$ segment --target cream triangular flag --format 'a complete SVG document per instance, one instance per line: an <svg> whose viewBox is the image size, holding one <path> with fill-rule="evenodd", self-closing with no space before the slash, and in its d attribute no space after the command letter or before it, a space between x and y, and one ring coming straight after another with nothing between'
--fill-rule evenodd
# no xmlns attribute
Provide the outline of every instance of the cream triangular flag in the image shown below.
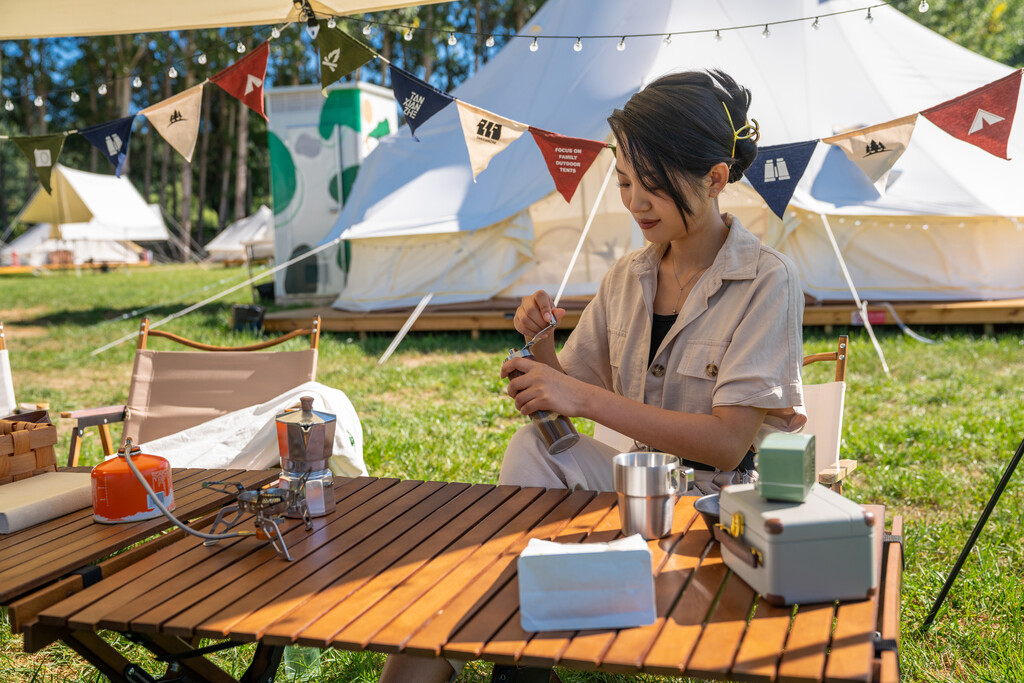
<svg viewBox="0 0 1024 683"><path fill-rule="evenodd" d="M520 123L466 103L456 99L461 123L471 162L474 181L479 173L486 169L491 159L528 130L528 125Z"/></svg>
<svg viewBox="0 0 1024 683"><path fill-rule="evenodd" d="M144 109L140 112L177 152L190 162L198 136L204 82Z"/></svg>
<svg viewBox="0 0 1024 683"><path fill-rule="evenodd" d="M879 194L884 196L890 170L906 149L912 135L918 114L911 115L887 122L822 139L821 142L839 147L845 152L849 159L863 171L874 185Z"/></svg>

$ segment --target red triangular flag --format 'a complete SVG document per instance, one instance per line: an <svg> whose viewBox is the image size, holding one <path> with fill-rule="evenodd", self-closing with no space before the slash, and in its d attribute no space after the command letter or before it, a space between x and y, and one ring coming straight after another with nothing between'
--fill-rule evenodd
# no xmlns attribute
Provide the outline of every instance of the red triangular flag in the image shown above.
<svg viewBox="0 0 1024 683"><path fill-rule="evenodd" d="M1022 71L1018 69L1014 73L961 96L921 112L924 117L955 138L975 145L988 152L1001 158L1007 159L1007 145L1015 113L1021 81Z"/></svg>
<svg viewBox="0 0 1024 683"><path fill-rule="evenodd" d="M570 202L583 176L592 164L601 150L607 147L607 143L586 139L567 137L530 126L529 129L544 158L557 189L566 201Z"/></svg>
<svg viewBox="0 0 1024 683"><path fill-rule="evenodd" d="M245 57L208 79L219 86L227 92L267 119L264 110L264 84L269 53L269 42L264 42Z"/></svg>

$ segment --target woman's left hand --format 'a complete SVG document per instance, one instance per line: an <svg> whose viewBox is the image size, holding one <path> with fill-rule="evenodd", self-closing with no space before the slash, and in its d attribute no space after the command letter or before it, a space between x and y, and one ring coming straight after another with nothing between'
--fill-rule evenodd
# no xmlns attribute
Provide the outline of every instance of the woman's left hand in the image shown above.
<svg viewBox="0 0 1024 683"><path fill-rule="evenodd" d="M513 376L507 388L507 393L514 398L517 409L524 415L529 415L539 410L548 410L570 417L580 417L583 406L583 395L587 385L543 363L531 358L516 357L510 359L502 365L501 377Z"/></svg>

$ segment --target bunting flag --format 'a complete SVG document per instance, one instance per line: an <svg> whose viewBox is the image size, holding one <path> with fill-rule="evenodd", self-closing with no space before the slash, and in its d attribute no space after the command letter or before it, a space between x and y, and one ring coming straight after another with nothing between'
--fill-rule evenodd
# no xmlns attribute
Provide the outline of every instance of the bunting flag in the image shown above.
<svg viewBox="0 0 1024 683"><path fill-rule="evenodd" d="M416 129L426 121L454 101L452 96L434 87L411 74L390 64L391 83L394 95L408 124L413 138L418 141L415 135Z"/></svg>
<svg viewBox="0 0 1024 683"><path fill-rule="evenodd" d="M542 154L558 191L566 201L570 202L582 178L602 149L607 147L606 143L587 139L568 137L530 126L528 129Z"/></svg>
<svg viewBox="0 0 1024 683"><path fill-rule="evenodd" d="M486 169L491 159L527 131L528 126L466 103L457 99L458 111L471 162L474 183L478 174Z"/></svg>
<svg viewBox="0 0 1024 683"><path fill-rule="evenodd" d="M822 139L824 143L837 146L843 150L851 161L861 169L874 185L880 195L884 195L889 172L893 166L906 149L911 138L918 114L917 113L887 122Z"/></svg>
<svg viewBox="0 0 1024 683"><path fill-rule="evenodd" d="M327 97L327 87L347 75L355 71L374 58L376 54L362 43L340 30L330 28L326 21L321 20L318 36L318 43L320 59L320 74L322 94Z"/></svg>
<svg viewBox="0 0 1024 683"><path fill-rule="evenodd" d="M264 109L264 88L269 52L269 42L264 42L240 60L213 76L209 80L219 86L232 96L240 100L251 109L267 119Z"/></svg>
<svg viewBox="0 0 1024 683"><path fill-rule="evenodd" d="M51 172L56 165L63 146L65 137L64 132L50 135L10 138L28 159L30 163L35 169L43 186L47 193L51 194Z"/></svg>
<svg viewBox="0 0 1024 683"><path fill-rule="evenodd" d="M1022 71L1018 69L1010 75L956 98L921 112L924 117L953 137L976 146L998 157L1008 160L1007 147L1016 109L1021 81Z"/></svg>
<svg viewBox="0 0 1024 683"><path fill-rule="evenodd" d="M200 84L140 111L150 123L175 150L190 162L198 136L204 83Z"/></svg>
<svg viewBox="0 0 1024 683"><path fill-rule="evenodd" d="M768 205L771 210L781 219L817 145L817 140L761 147L756 158L745 173L747 179Z"/></svg>
<svg viewBox="0 0 1024 683"><path fill-rule="evenodd" d="M79 133L104 154L108 160L114 167L116 176L120 177L127 155L134 116L129 116L79 130Z"/></svg>

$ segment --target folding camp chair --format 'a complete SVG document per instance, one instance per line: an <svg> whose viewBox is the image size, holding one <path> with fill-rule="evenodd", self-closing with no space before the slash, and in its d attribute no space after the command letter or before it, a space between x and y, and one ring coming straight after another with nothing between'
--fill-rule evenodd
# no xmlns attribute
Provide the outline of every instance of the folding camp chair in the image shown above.
<svg viewBox="0 0 1024 683"><path fill-rule="evenodd" d="M836 362L834 381L818 384L804 384L803 389L807 423L801 432L815 435L816 467L819 483L830 487L841 494L843 479L856 468L856 460L839 459L846 385L846 370L849 348L849 338L845 334L838 337L837 350L803 357L803 366L818 362Z"/></svg>
<svg viewBox="0 0 1024 683"><path fill-rule="evenodd" d="M262 343L236 347L214 346L193 341L168 332L149 329L149 319L143 319L140 328L127 405L62 412L61 417L74 420L68 460L68 466L77 466L85 427L99 427L104 454L110 455L116 450L110 435L110 424L124 421L123 437L131 437L134 443L143 443L172 434L236 410L267 401L305 382L315 380L321 322L319 316L314 316L311 328L298 329ZM298 351L264 351L290 339L306 335L310 336L310 349ZM147 349L148 337L162 337L197 351Z"/></svg>

